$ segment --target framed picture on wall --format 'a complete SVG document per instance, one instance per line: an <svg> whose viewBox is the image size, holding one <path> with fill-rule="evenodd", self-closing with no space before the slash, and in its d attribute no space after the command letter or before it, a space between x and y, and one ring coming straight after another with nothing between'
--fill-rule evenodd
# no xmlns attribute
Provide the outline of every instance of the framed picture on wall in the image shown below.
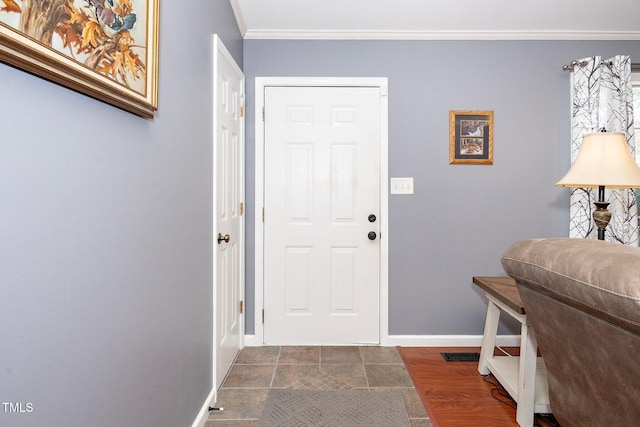
<svg viewBox="0 0 640 427"><path fill-rule="evenodd" d="M158 0L52 0L46 1L0 0L0 61L143 117L152 118L157 108L158 29Z"/></svg>
<svg viewBox="0 0 640 427"><path fill-rule="evenodd" d="M493 164L493 136L494 132L493 111L454 110L450 112L450 131L449 164L480 164L489 165Z"/></svg>

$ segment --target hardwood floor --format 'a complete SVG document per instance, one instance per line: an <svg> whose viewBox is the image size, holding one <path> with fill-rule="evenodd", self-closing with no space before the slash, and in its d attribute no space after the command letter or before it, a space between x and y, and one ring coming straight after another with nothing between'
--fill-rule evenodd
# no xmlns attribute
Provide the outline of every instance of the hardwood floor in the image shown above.
<svg viewBox="0 0 640 427"><path fill-rule="evenodd" d="M502 388L487 381L496 380L491 375L485 379L477 370L478 362L448 362L441 356L441 352L479 352L480 348L408 347L397 347L418 393L428 413L434 427L518 427L515 418L515 403L507 396L501 396L499 392ZM536 425L542 427L558 426L552 416L544 416L536 415ZM511 348L512 354L517 353Z"/></svg>

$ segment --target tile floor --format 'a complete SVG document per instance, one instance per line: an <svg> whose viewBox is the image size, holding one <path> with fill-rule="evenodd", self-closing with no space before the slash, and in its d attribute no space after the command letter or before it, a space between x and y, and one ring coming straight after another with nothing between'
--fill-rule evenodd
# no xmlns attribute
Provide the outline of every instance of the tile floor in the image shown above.
<svg viewBox="0 0 640 427"><path fill-rule="evenodd" d="M241 350L221 388L216 406L225 408L222 412L211 412L205 427L255 427L270 388L287 388L325 390L341 390L402 391L412 427L433 427L401 359L395 347L378 347L268 346L266 347L246 347Z"/></svg>

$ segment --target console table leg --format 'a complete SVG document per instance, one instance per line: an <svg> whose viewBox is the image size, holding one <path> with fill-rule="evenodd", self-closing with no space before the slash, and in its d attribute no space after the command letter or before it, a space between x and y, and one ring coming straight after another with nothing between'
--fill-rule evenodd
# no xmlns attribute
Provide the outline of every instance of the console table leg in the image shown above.
<svg viewBox="0 0 640 427"><path fill-rule="evenodd" d="M481 374L486 375L490 373L490 371L487 366L487 360L493 357L495 346L496 338L500 316L500 309L489 299L485 323L480 356L479 361L478 370Z"/></svg>
<svg viewBox="0 0 640 427"><path fill-rule="evenodd" d="M521 340L519 368L518 394L516 420L521 427L528 427L533 426L535 406L535 387L537 355L537 342L533 330L529 328L526 324L521 324Z"/></svg>

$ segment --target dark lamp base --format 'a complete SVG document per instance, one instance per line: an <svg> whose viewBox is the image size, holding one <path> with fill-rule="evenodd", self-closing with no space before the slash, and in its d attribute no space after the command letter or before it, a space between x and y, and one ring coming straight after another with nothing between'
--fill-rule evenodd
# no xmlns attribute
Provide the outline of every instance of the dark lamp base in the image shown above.
<svg viewBox="0 0 640 427"><path fill-rule="evenodd" d="M609 202L602 201L593 202L596 206L596 210L593 211L593 218L598 228L598 240L604 240L605 230L611 218L611 212L607 209Z"/></svg>

